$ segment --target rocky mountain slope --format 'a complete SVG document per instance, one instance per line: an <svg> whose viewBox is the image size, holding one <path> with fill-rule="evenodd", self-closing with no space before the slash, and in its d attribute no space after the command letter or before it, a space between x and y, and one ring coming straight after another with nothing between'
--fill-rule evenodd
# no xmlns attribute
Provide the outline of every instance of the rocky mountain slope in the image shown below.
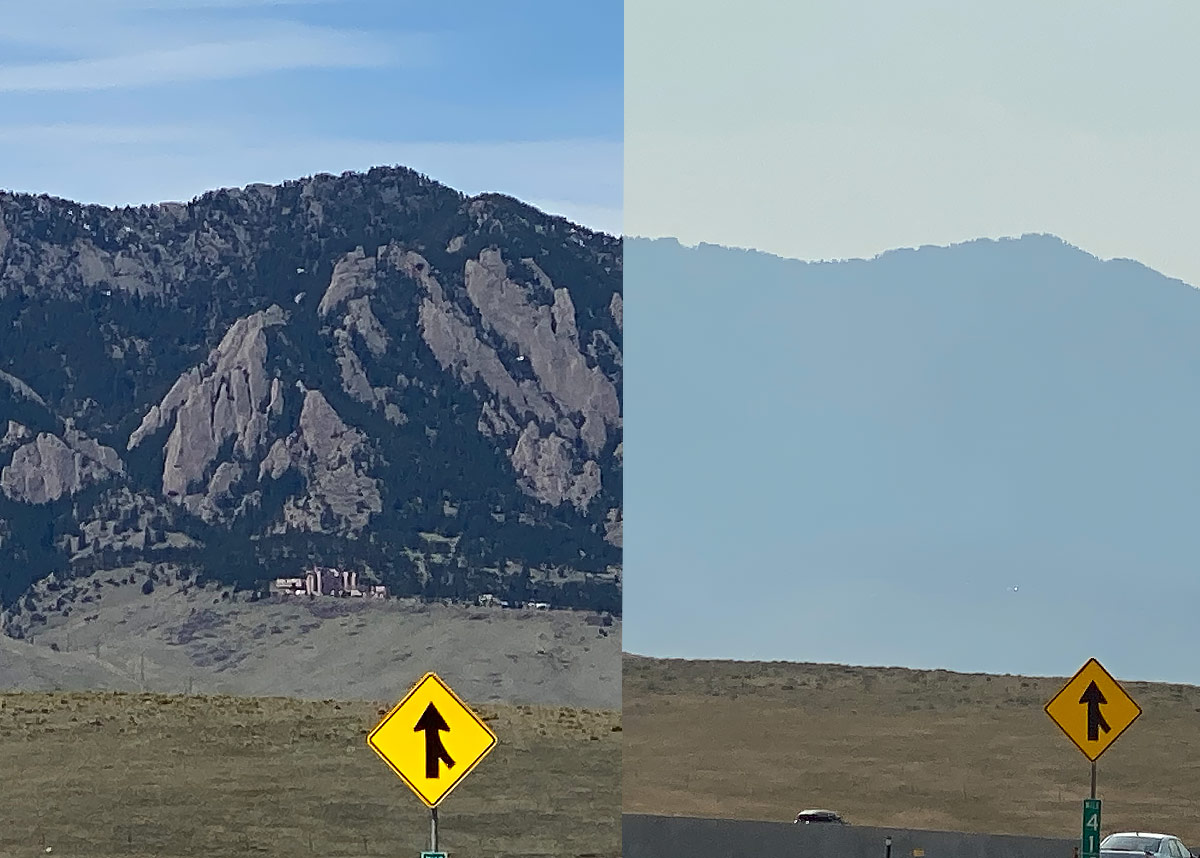
<svg viewBox="0 0 1200 858"><path fill-rule="evenodd" d="M354 569L401 594L464 598L483 592L568 606L619 611L622 508L622 243L498 195L469 198L404 168L213 191L191 201L113 210L41 196L0 193L0 596L11 621L31 583L152 561L252 590L276 575L297 574L308 561Z"/></svg>

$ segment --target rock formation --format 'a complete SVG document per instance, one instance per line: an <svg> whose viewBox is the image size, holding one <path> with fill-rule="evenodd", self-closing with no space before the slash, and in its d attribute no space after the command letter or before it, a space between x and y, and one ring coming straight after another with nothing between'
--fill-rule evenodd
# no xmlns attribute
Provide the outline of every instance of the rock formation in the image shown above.
<svg viewBox="0 0 1200 858"><path fill-rule="evenodd" d="M283 519L284 528L315 531L330 530L325 526L326 514L333 516L335 533L358 534L367 524L371 515L382 510L379 484L367 474L363 463L368 456L367 439L362 433L347 426L319 391L311 390L305 393L297 430L286 438L275 442L260 468L260 479L278 479L292 467L304 476L308 489L303 497L290 499L284 510Z"/></svg>
<svg viewBox="0 0 1200 858"><path fill-rule="evenodd" d="M179 379L159 404L152 407L127 442L130 451L161 430L170 425L162 477L162 492L197 511L207 501L208 507L241 475L235 466L214 468L223 445L232 440L234 452L243 459L252 459L267 446L270 419L282 413L283 397L279 379L268 377L267 366L267 329L285 324L285 315L277 306L236 321L202 366L196 367ZM189 491L200 483L200 492Z"/></svg>
<svg viewBox="0 0 1200 858"><path fill-rule="evenodd" d="M116 452L70 429L65 440L49 433L39 433L35 439L16 448L10 463L0 471L0 488L9 499L30 504L45 504L77 493L83 489L123 472L123 465ZM27 437L27 429L11 422L5 439Z"/></svg>
<svg viewBox="0 0 1200 858"><path fill-rule="evenodd" d="M543 600L619 611L621 475L621 242L499 195L465 196L403 167L212 191L188 202L112 209L41 196L0 192L0 314L7 322L0 351L0 594L14 594L40 576L113 568L146 560L175 563L246 587L308 560L360 568L398 592L430 596L544 587Z"/></svg>

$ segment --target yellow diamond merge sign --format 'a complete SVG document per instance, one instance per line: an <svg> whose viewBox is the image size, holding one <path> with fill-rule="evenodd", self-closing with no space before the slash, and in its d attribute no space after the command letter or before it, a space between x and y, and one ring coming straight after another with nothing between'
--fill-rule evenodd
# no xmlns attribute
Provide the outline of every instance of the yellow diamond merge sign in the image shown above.
<svg viewBox="0 0 1200 858"><path fill-rule="evenodd" d="M426 674L368 735L367 743L411 789L427 807L434 808L458 785L493 748L497 741L495 733L433 672Z"/></svg>
<svg viewBox="0 0 1200 858"><path fill-rule="evenodd" d="M1095 658L1089 660L1046 706L1045 711L1089 760L1094 761L1141 715L1141 708Z"/></svg>

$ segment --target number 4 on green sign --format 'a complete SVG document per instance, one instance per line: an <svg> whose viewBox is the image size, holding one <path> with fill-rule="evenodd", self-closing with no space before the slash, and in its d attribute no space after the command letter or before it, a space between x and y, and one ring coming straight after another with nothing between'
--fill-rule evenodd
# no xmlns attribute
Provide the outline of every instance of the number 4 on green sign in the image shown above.
<svg viewBox="0 0 1200 858"><path fill-rule="evenodd" d="M1081 853L1080 858L1099 858L1099 852L1101 820L1101 804L1099 799L1088 799L1084 801Z"/></svg>

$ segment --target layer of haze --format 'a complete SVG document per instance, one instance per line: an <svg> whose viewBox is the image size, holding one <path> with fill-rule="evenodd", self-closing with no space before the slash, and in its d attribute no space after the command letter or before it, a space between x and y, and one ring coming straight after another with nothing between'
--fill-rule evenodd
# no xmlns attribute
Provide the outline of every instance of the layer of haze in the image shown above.
<svg viewBox="0 0 1200 858"><path fill-rule="evenodd" d="M1200 264L1193 233L1200 188L1200 112L1194 108L1200 5L1186 0L1148 4L1100 4L1085 2L907 2L784 3L762 0L731 4L710 0L647 0L629 5L626 17L625 233L754 248L801 259L865 258L889 249L1037 232L1053 233L1104 258L1127 257L1199 286Z"/></svg>
<svg viewBox="0 0 1200 858"><path fill-rule="evenodd" d="M872 261L804 263L743 251L627 239L625 245L626 343L625 528L624 648L658 656L833 662L1062 676L1094 657L1121 678L1200 683L1191 616L1200 599L1200 396L1200 291L1129 261L1103 262L1050 236L888 253Z"/></svg>
<svg viewBox="0 0 1200 858"><path fill-rule="evenodd" d="M35 4L7 4L0 22L0 187L110 205L190 199L209 189L401 163L469 194L493 191L510 195L598 230L621 232L622 6L619 0L584 5L532 0L510 5L471 0L452 4L374 0L44 0Z"/></svg>

